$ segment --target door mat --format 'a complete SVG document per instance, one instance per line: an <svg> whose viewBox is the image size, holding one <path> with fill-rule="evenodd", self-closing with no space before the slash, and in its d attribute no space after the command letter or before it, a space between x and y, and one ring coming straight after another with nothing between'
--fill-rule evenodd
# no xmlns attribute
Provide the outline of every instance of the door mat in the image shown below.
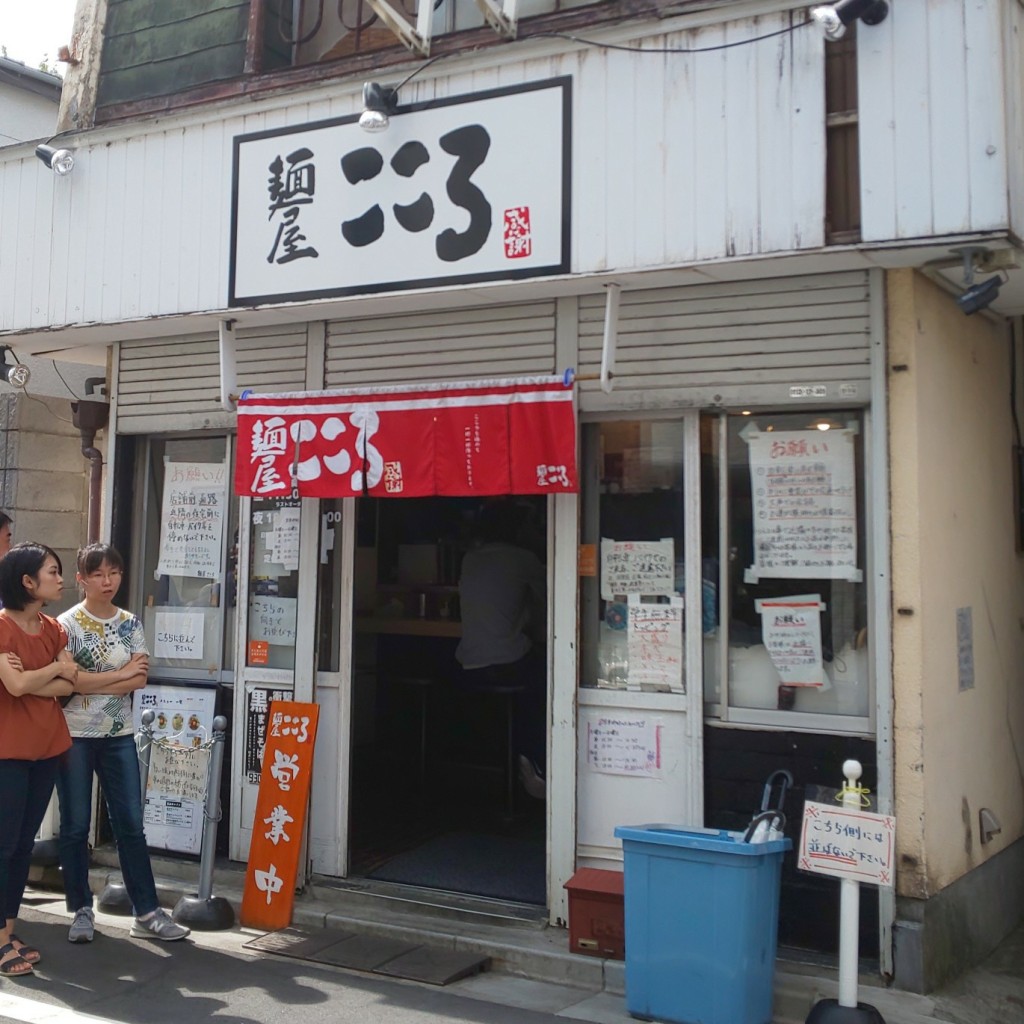
<svg viewBox="0 0 1024 1024"><path fill-rule="evenodd" d="M467 952L424 946L408 941L333 929L291 927L280 931L267 933L244 944L244 948L329 965L442 986L486 969L490 963L489 957Z"/></svg>
<svg viewBox="0 0 1024 1024"><path fill-rule="evenodd" d="M542 837L534 840L492 835L465 833L448 833L396 856L366 875L372 879L526 904L546 905L545 847Z"/></svg>

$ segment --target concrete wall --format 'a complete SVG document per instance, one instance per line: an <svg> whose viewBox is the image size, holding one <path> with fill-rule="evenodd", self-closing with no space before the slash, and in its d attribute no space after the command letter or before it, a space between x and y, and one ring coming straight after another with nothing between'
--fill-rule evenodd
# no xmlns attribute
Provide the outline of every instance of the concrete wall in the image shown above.
<svg viewBox="0 0 1024 1024"><path fill-rule="evenodd" d="M80 599L74 583L76 550L85 542L87 523L87 460L82 456L79 432L72 424L70 402L59 399L38 399L19 394L0 395L0 507L14 517L14 542L36 540L55 548L63 563L65 586L64 601L46 610L54 615Z"/></svg>
<svg viewBox="0 0 1024 1024"><path fill-rule="evenodd" d="M890 439L892 503L894 733L899 897L926 901L1007 848L1024 833L1024 617L1024 560L1014 549L1012 456L1014 437L1010 406L1010 332L1007 324L981 316L965 317L941 288L908 270L888 276ZM961 690L957 635L957 609L971 609L974 686ZM952 954L946 943L963 943L965 922L945 906L946 927L931 936L932 950L924 955L944 962ZM978 816L981 807L991 808L1002 823L1002 833L985 845L980 842Z"/></svg>

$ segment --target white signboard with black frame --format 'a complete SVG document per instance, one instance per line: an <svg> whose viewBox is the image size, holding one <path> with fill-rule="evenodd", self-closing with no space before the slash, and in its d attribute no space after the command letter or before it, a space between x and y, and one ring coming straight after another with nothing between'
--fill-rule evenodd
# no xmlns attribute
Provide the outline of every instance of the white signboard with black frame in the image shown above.
<svg viewBox="0 0 1024 1024"><path fill-rule="evenodd" d="M445 284L524 278L569 272L571 152L571 79L565 77L398 107L386 132L367 134L354 116L236 136L234 149L229 306L242 306Z"/></svg>

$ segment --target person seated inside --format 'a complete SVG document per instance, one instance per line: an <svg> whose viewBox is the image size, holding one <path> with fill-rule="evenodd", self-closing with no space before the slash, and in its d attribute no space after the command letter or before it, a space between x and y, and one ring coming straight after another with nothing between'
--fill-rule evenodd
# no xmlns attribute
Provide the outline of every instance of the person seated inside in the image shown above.
<svg viewBox="0 0 1024 1024"><path fill-rule="evenodd" d="M459 586L463 636L455 652L468 687L518 686L513 713L513 733L520 779L528 794L539 799L546 797L545 772L546 736L546 673L543 645L533 638L544 635L546 620L546 570L538 557L521 544L522 511L512 501L500 500L484 506L478 520L478 542L463 558Z"/></svg>

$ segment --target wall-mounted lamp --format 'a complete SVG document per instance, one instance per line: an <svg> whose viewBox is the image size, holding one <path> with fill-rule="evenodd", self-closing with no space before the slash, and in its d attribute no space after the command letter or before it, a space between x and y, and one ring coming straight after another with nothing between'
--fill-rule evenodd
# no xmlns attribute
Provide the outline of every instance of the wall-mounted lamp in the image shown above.
<svg viewBox="0 0 1024 1024"><path fill-rule="evenodd" d="M397 88L383 86L375 82L366 82L363 86L363 98L364 110L359 119L359 126L369 132L382 132L388 129L390 122L390 116L395 110L397 106Z"/></svg>
<svg viewBox="0 0 1024 1024"><path fill-rule="evenodd" d="M888 13L888 3L884 0L839 0L833 4L813 7L810 12L810 19L819 25L827 41L835 41L841 38L845 33L847 26L859 18L867 25L877 25L885 19Z"/></svg>
<svg viewBox="0 0 1024 1024"><path fill-rule="evenodd" d="M963 262L963 283L965 290L956 299L957 305L965 315L971 315L987 308L997 297L1004 280L1002 273L974 284L975 269L994 269L988 263L991 257L989 251L983 247L968 246L955 250L961 257Z"/></svg>
<svg viewBox="0 0 1024 1024"><path fill-rule="evenodd" d="M74 157L70 150L62 148L57 148L44 144L39 144L35 150L35 155L48 167L61 177L70 173L74 166Z"/></svg>
<svg viewBox="0 0 1024 1024"><path fill-rule="evenodd" d="M0 376L13 387L20 388L25 388L29 381L31 373L28 367L16 361L13 364L7 362L8 356L16 360L16 356L9 347L3 346L0 350L0 358L4 359L0 367Z"/></svg>

